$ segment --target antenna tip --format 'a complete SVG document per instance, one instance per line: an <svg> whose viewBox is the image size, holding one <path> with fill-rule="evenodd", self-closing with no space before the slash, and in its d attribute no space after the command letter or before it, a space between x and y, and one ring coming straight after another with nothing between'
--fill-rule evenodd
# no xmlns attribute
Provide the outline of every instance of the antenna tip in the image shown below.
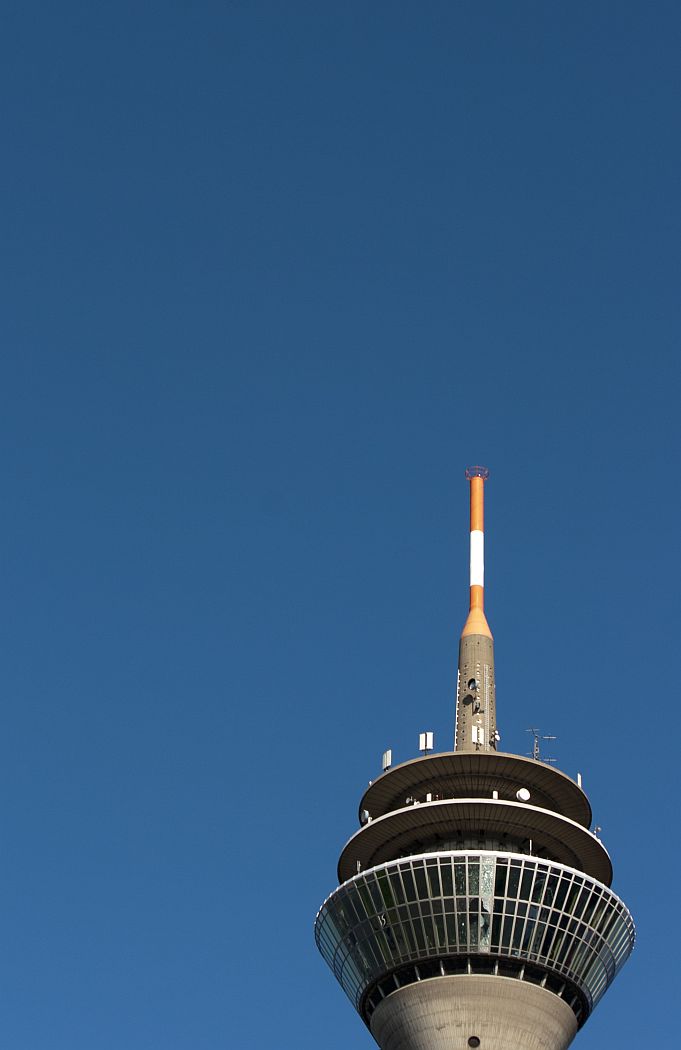
<svg viewBox="0 0 681 1050"><path fill-rule="evenodd" d="M488 479L489 475L489 469L483 466L476 465L467 467L465 471L466 480L470 480L474 478L481 478L483 481Z"/></svg>

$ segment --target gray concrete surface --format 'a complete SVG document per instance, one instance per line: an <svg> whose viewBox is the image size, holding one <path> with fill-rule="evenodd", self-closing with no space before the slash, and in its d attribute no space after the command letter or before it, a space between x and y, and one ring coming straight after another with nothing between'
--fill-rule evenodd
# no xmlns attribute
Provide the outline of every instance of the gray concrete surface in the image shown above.
<svg viewBox="0 0 681 1050"><path fill-rule="evenodd" d="M538 986L516 979L483 975L459 975L432 979L416 983L392 993L376 1009L371 1020L371 1032L382 1050L470 1050L470 1046L479 1046L479 1050L565 1050L571 1043L577 1030L577 1022L571 1008L556 995ZM469 1042L470 1038L479 1039L479 1044Z"/></svg>

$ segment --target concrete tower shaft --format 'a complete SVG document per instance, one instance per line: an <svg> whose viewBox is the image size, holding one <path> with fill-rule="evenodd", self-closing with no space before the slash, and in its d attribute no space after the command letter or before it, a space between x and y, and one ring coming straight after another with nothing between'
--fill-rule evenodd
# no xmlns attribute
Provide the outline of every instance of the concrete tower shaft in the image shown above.
<svg viewBox="0 0 681 1050"><path fill-rule="evenodd" d="M488 1050L567 1050L578 1028L574 1013L565 1001L539 986L502 977L476 974L472 975L449 975L437 980L425 980L404 988L384 1000L377 1008L371 1019L370 1029L381 1050L467 1050L472 1047Z"/></svg>
<svg viewBox="0 0 681 1050"><path fill-rule="evenodd" d="M455 750L468 752L491 751L496 750L497 740L495 674L493 638L484 611L484 484L489 475L487 468L476 466L467 468L466 476L470 484L470 588L469 611L459 642L458 679L456 711Z"/></svg>

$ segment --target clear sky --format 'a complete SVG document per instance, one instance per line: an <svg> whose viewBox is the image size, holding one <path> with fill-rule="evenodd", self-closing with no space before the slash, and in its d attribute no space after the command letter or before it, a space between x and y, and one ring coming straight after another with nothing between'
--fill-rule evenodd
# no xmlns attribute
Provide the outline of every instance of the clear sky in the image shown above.
<svg viewBox="0 0 681 1050"><path fill-rule="evenodd" d="M614 886L636 915L640 940L634 956L577 1040L580 1050L676 1047L669 1025L677 1000L679 519L680 6L675 2L355 2L4 1L1 13L0 455L2 484L0 712L0 1043L12 1050L361 1050L374 1045L315 950L311 929L318 905L335 886L336 855L356 826L356 803L389 745L398 761L416 755L419 730L434 730L437 750L451 747L457 642L467 605L467 462L487 464L487 613L496 638L499 722L504 750L527 752L529 725L558 736L550 751L568 774L582 773L616 871Z"/></svg>

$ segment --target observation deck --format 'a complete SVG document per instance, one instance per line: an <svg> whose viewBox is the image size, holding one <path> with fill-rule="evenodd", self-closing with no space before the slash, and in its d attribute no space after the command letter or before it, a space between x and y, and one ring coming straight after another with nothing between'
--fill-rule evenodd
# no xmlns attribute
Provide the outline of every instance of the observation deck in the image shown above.
<svg viewBox="0 0 681 1050"><path fill-rule="evenodd" d="M411 984L459 975L504 977L536 985L562 999L572 1010L577 1025L581 1027L628 957L634 945L634 923L624 903L601 882L570 866L512 853L479 851L429 853L384 863L351 878L328 898L318 913L315 928L317 946L361 1016L373 1031L372 1014L389 995Z"/></svg>

